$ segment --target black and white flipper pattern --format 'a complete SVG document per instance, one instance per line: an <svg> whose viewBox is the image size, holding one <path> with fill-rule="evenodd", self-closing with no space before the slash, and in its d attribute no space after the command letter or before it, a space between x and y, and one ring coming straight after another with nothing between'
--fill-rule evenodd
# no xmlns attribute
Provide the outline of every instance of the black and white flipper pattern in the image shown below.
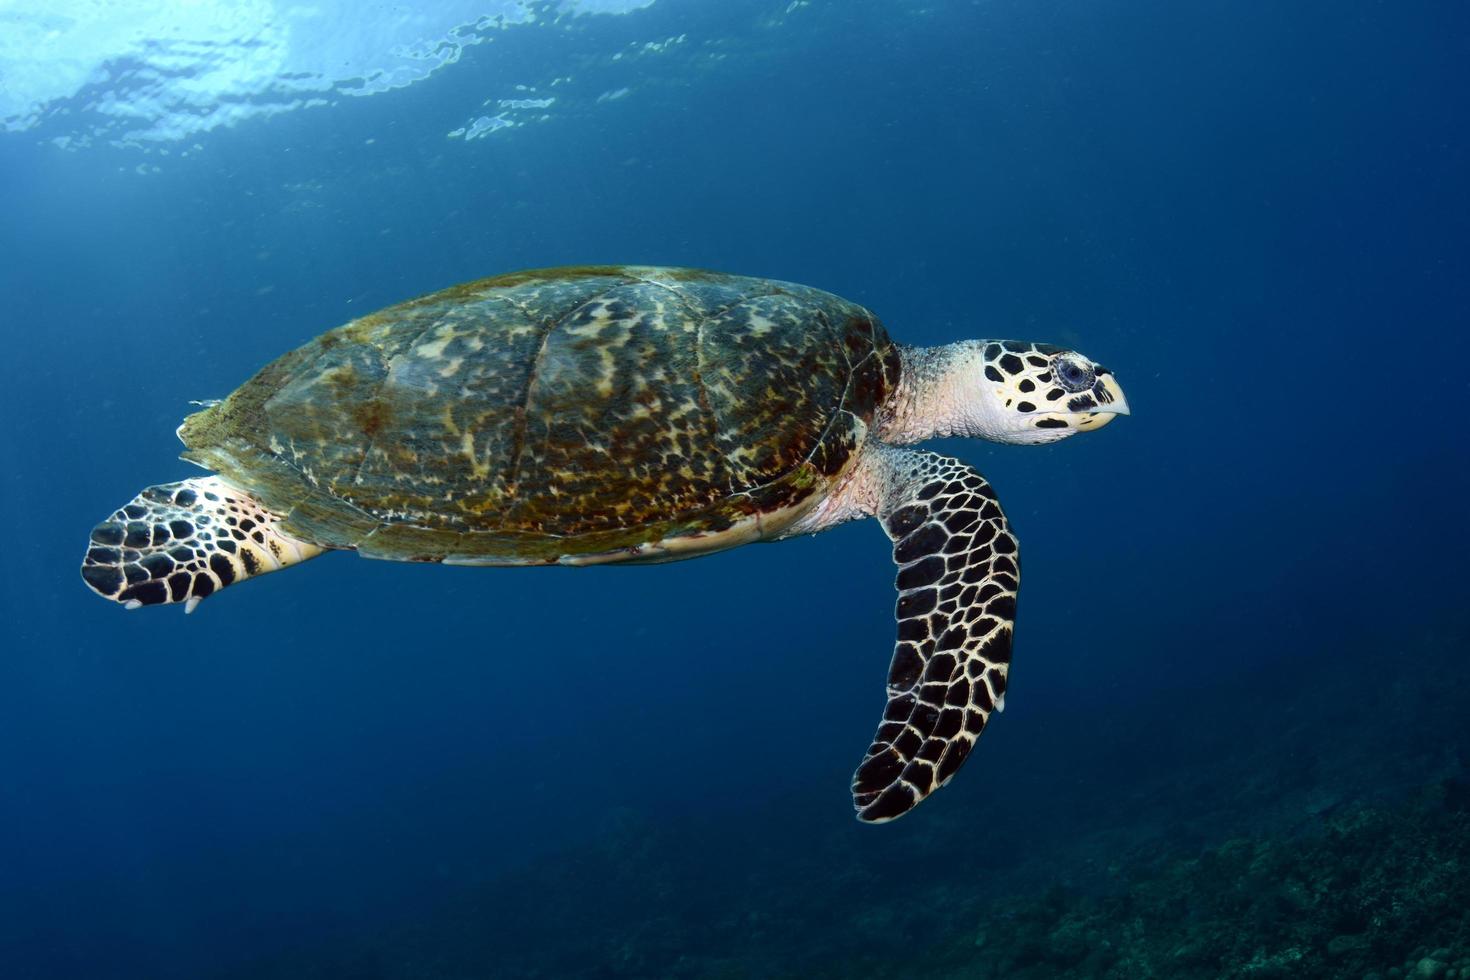
<svg viewBox="0 0 1470 980"><path fill-rule="evenodd" d="M248 495L212 476L150 487L93 529L80 573L90 588L132 610L147 605L182 602L191 613L200 601L222 588L250 577L274 571L321 554L322 548L286 535L276 526L277 518Z"/></svg>
<svg viewBox="0 0 1470 980"><path fill-rule="evenodd" d="M905 813L952 777L967 757L992 712L1001 709L1007 681L1019 578L1018 546L993 491L982 476L966 464L930 452L883 447L887 471L877 513L892 542L897 572L897 643L887 682L887 707L872 744L853 778L854 801L860 821L886 822Z"/></svg>

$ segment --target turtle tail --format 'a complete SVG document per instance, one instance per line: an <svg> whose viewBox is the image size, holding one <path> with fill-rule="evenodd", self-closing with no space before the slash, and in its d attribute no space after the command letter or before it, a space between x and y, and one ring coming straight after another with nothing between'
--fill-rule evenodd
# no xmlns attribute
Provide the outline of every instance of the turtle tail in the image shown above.
<svg viewBox="0 0 1470 980"><path fill-rule="evenodd" d="M92 530L88 549L81 568L81 576L92 590L131 609L146 605L184 602L186 613L220 588L303 561L323 552L321 547L294 538L279 530L277 517L249 496L214 476L149 487Z"/></svg>

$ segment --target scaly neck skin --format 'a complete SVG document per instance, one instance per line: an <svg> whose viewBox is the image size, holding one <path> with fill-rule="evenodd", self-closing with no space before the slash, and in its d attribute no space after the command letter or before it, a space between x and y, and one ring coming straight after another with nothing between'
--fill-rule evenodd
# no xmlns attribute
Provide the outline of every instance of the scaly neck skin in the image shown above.
<svg viewBox="0 0 1470 980"><path fill-rule="evenodd" d="M982 354L986 341L963 341L934 348L898 347L902 366L898 388L884 410L876 435L884 442L900 445L913 444L927 439L954 435L997 440L1002 433L998 421L988 409L981 387L985 362Z"/></svg>

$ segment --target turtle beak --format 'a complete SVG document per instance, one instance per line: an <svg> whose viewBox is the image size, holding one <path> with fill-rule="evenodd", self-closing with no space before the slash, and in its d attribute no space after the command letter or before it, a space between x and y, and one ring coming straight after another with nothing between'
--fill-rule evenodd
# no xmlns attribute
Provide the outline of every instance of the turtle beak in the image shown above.
<svg viewBox="0 0 1470 980"><path fill-rule="evenodd" d="M1099 377L1093 388L1093 394L1099 404L1097 410L1090 412L1077 426L1091 432L1106 426L1117 416L1130 414L1130 408L1121 387L1110 372L1104 373L1106 369L1099 369Z"/></svg>
<svg viewBox="0 0 1470 980"><path fill-rule="evenodd" d="M1130 411L1126 397L1116 379L1111 373L1103 374L1097 381L1102 390L1097 393L1100 404L1099 411L1103 413L1109 413L1115 416L1120 415L1129 415Z"/></svg>

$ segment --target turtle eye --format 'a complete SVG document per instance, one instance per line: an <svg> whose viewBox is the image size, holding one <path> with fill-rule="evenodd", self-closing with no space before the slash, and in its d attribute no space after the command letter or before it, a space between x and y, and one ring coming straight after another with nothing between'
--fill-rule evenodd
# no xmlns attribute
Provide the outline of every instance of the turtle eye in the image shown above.
<svg viewBox="0 0 1470 980"><path fill-rule="evenodd" d="M1057 360L1055 366L1056 376L1059 383L1069 392L1079 392L1091 387L1095 379L1094 371L1091 366L1072 357L1062 357Z"/></svg>

